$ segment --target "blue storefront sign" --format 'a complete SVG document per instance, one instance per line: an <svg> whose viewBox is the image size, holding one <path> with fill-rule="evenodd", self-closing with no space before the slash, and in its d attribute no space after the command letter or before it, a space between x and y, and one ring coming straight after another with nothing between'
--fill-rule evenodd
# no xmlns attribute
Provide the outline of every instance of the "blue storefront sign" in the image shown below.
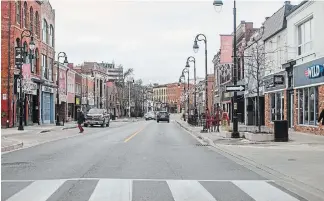
<svg viewBox="0 0 324 201"><path fill-rule="evenodd" d="M310 85L323 84L324 82L324 58L321 58L316 60L299 65L294 68L294 87L300 87Z"/></svg>

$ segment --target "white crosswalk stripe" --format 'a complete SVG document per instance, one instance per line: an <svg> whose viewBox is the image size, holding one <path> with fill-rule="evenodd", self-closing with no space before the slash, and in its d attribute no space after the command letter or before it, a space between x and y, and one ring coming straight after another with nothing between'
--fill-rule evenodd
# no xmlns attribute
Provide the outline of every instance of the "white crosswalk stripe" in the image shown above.
<svg viewBox="0 0 324 201"><path fill-rule="evenodd" d="M109 179L108 179L100 179L94 191L89 200L90 201L105 201L109 200L120 201L131 201L132 199L132 181L130 180Z"/></svg>
<svg viewBox="0 0 324 201"><path fill-rule="evenodd" d="M193 180L142 180L138 179L134 180L130 179L101 179L91 180L87 178L81 178L79 179L53 180L41 180L33 181L25 187L20 189L12 195L8 195L5 199L2 196L2 200L13 201L24 201L28 200L37 201L55 200L59 198L52 197L59 189L65 189L61 186L65 185L66 181L76 182L80 181L87 182L95 182L87 193L88 195L87 199L90 201L102 201L106 200L121 201L137 201L133 194L134 186L140 182L147 182L151 185L149 182L163 182L163 185L170 190L169 193L174 201L223 201L221 196L216 196L220 193L228 193L217 187L216 191L207 190L203 182L217 182L221 184L230 183L242 194L243 192L252 199L259 201L273 200L278 201L298 201L298 199L268 183L268 181L248 180L213 180L209 181ZM2 194L6 194L6 183L15 183L15 181L2 181ZM137 194L139 195L145 194L145 189L142 193L140 189ZM16 183L21 183L25 181L16 181ZM76 200L73 198L68 198L68 200ZM79 191L76 187L74 191ZM153 191L158 192L158 188ZM68 191L63 191L64 193L68 193ZM62 196L60 192L58 196ZM146 198L145 198L145 200L151 200Z"/></svg>
<svg viewBox="0 0 324 201"><path fill-rule="evenodd" d="M45 201L65 182L65 180L43 180L41 181L36 181L31 184L19 192L8 199L7 201L19 201L26 200L41 201Z"/></svg>
<svg viewBox="0 0 324 201"><path fill-rule="evenodd" d="M265 182L253 181L234 181L233 183L246 193L255 200L258 201L266 200L285 201L298 201L297 199L284 192Z"/></svg>
<svg viewBox="0 0 324 201"><path fill-rule="evenodd" d="M196 200L203 201L216 201L212 195L197 181L175 180L171 180L173 181L167 181L168 184L173 196L175 201L198 201Z"/></svg>

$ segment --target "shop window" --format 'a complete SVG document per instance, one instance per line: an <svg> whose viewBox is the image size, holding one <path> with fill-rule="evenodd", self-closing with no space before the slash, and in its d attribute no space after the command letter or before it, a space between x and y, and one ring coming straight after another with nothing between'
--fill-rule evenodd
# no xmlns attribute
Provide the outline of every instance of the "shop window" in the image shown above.
<svg viewBox="0 0 324 201"><path fill-rule="evenodd" d="M298 115L299 119L298 124L313 125L317 125L316 121L318 114L318 87L312 87L308 88L298 89L297 96L298 94Z"/></svg>

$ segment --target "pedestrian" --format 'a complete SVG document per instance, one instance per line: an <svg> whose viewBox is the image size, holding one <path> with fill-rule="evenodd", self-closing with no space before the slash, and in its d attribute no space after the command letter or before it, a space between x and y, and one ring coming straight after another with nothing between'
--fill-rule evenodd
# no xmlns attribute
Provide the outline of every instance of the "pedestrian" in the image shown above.
<svg viewBox="0 0 324 201"><path fill-rule="evenodd" d="M80 131L80 133L83 133L84 129L83 130L82 124L84 123L85 119L85 117L83 113L80 109L76 110L78 111L78 120L77 118L78 127Z"/></svg>
<svg viewBox="0 0 324 201"><path fill-rule="evenodd" d="M214 131L219 132L220 132L219 129L219 127L221 119L221 111L218 105L217 106L214 117Z"/></svg>
<svg viewBox="0 0 324 201"><path fill-rule="evenodd" d="M206 111L206 123L207 129L206 127L208 133L209 131L210 133L211 122L212 124L211 117L211 116L208 109Z"/></svg>

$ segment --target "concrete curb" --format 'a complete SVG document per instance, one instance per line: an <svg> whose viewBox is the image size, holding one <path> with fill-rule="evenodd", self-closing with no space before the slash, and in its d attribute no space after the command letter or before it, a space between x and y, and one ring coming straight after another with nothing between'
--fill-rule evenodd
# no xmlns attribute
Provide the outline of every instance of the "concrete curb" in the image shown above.
<svg viewBox="0 0 324 201"><path fill-rule="evenodd" d="M70 127L66 127L62 128L62 130L73 129L78 127L76 126L68 126Z"/></svg>
<svg viewBox="0 0 324 201"><path fill-rule="evenodd" d="M23 147L23 142L19 143L11 145L5 147L1 147L1 152L5 152L10 151L17 149L19 149Z"/></svg>

